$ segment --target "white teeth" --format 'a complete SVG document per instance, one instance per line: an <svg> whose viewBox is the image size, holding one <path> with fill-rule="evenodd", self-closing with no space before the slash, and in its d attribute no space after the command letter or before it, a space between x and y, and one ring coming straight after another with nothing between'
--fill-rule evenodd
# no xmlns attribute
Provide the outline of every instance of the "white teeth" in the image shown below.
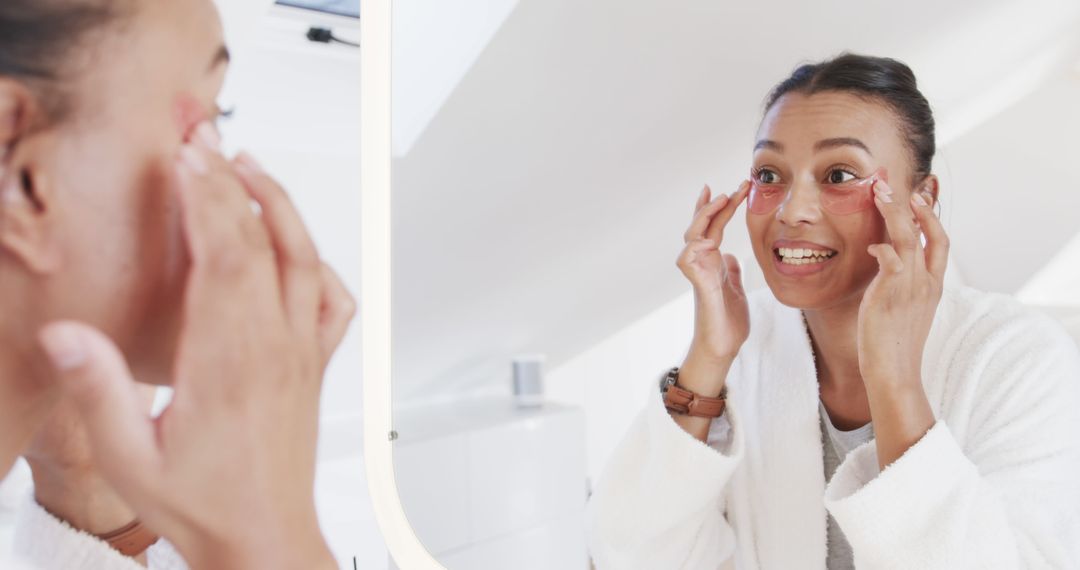
<svg viewBox="0 0 1080 570"><path fill-rule="evenodd" d="M813 263L821 263L833 256L835 252L829 252L816 250L779 248L779 252L781 256L781 262L790 265L801 265Z"/></svg>
<svg viewBox="0 0 1080 570"><path fill-rule="evenodd" d="M816 250L804 248L779 248L778 250L781 256L798 259L815 256L820 257L826 257L832 254L833 252L826 250Z"/></svg>
<svg viewBox="0 0 1080 570"><path fill-rule="evenodd" d="M804 248L778 248L778 252L782 258L782 262L794 265L799 265L809 263L819 262L832 256L835 252L827 250L815 250Z"/></svg>

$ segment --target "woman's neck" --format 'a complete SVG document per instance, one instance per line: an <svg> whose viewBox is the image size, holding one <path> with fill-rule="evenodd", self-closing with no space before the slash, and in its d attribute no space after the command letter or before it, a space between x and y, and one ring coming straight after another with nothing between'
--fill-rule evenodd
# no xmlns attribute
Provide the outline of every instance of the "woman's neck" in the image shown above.
<svg viewBox="0 0 1080 570"><path fill-rule="evenodd" d="M24 347L14 348L19 345L5 343L6 350L0 352L0 478L7 474L17 457L22 454L27 445L59 399L59 390L40 350L35 347L25 352Z"/></svg>
<svg viewBox="0 0 1080 570"><path fill-rule="evenodd" d="M804 310L803 314L808 325L819 374L819 379L826 380L838 387L861 384L858 362L857 337L858 314L860 298L853 301L823 309Z"/></svg>

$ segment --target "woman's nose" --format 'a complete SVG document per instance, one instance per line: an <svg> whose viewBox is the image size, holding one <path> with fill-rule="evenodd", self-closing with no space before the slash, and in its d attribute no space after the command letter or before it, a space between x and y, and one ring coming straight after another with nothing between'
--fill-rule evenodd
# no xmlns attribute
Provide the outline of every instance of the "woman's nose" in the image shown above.
<svg viewBox="0 0 1080 570"><path fill-rule="evenodd" d="M821 209L819 191L812 182L796 181L790 186L784 200L777 211L776 219L786 225L794 226L800 223L811 223L819 221L821 217Z"/></svg>

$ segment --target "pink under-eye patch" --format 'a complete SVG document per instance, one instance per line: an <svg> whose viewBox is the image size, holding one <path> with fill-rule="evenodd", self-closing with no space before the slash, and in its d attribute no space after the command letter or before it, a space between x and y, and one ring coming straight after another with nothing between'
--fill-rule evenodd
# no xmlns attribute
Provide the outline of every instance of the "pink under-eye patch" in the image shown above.
<svg viewBox="0 0 1080 570"><path fill-rule="evenodd" d="M820 200L823 208L831 213L839 215L849 215L874 207L873 183L877 180L888 181L887 172L883 167L868 176L841 183L832 183L820 184ZM751 179L751 187L748 198L748 210L753 214L763 215L773 211L783 203L789 187L789 183L761 183L753 173Z"/></svg>
<svg viewBox="0 0 1080 570"><path fill-rule="evenodd" d="M761 215L766 214L776 209L783 201L787 186L786 184L774 184L764 183L757 180L755 175L751 175L751 185L748 197L748 209L750 213Z"/></svg>

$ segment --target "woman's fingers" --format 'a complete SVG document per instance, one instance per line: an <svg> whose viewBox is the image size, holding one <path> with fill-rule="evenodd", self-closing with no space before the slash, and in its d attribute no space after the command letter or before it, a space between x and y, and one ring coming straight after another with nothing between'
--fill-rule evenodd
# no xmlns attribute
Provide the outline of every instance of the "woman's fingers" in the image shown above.
<svg viewBox="0 0 1080 570"><path fill-rule="evenodd" d="M877 259L881 272L888 274L898 274L904 271L904 262L891 244L880 243L868 246L868 253Z"/></svg>
<svg viewBox="0 0 1080 570"><path fill-rule="evenodd" d="M195 172L202 175L207 183L203 188L209 189L226 209L224 213L233 216L232 221L254 249L262 250L268 247L269 241L266 229L254 211L251 198L236 174L232 165L220 152L220 139L215 128L208 122L203 122L196 128L188 157L194 157L206 164L206 172Z"/></svg>
<svg viewBox="0 0 1080 570"><path fill-rule="evenodd" d="M731 290L736 293L739 297L745 297L745 293L742 281L742 272L741 267L736 257L732 254L723 254L723 261L726 272L727 280L731 286Z"/></svg>
<svg viewBox="0 0 1080 570"><path fill-rule="evenodd" d="M749 181L744 181L730 198L721 210L713 216L705 232L705 238L722 241L723 232L731 218L733 217L739 206L748 194L750 186Z"/></svg>
<svg viewBox="0 0 1080 570"><path fill-rule="evenodd" d="M141 497L158 495L156 485L163 477L154 426L145 398L132 377L123 356L113 342L96 329L81 323L63 321L49 324L39 333L39 339L50 359L64 391L80 415L96 459L96 465L125 496L138 501Z"/></svg>
<svg viewBox="0 0 1080 570"><path fill-rule="evenodd" d="M688 243L694 240L706 238L719 240L722 235L723 228L749 190L749 181L744 181L732 195L721 194L711 201L698 207L691 224L684 235L684 242ZM708 196L710 189L706 185L706 193L701 194L703 198ZM719 218L719 226L716 225Z"/></svg>
<svg viewBox="0 0 1080 570"><path fill-rule="evenodd" d="M895 194L886 182L879 179L874 183L875 203L884 220L895 253L906 262L913 263L915 267L925 267L919 230L912 219L912 206L907 201L895 200Z"/></svg>
<svg viewBox="0 0 1080 570"><path fill-rule="evenodd" d="M949 239L939 218L933 213L931 204L924 199L916 192L912 197L912 207L923 233L927 236L927 242L925 247L926 257L926 266L930 272L939 283L943 282L947 264L950 245Z"/></svg>
<svg viewBox="0 0 1080 570"><path fill-rule="evenodd" d="M697 210L692 221L690 226L684 234L684 241L688 243L693 240L705 238L705 232L708 227L713 215L726 205L730 199L726 194L721 194L714 199Z"/></svg>
<svg viewBox="0 0 1080 570"><path fill-rule="evenodd" d="M176 167L179 186L178 195L183 225L193 263L198 263L218 260L218 256L232 254L237 247L247 251L270 250L269 236L252 209L247 194L239 180L217 169L211 171L211 163L218 165L212 154L196 146L188 145L182 148Z"/></svg>
<svg viewBox="0 0 1080 570"><path fill-rule="evenodd" d="M183 147L176 165L177 200L180 206L182 229L192 264L186 309L200 313L225 314L235 310L237 281L248 283L246 293L261 305L272 301L281 306L281 296L275 257L268 231L253 209L250 197L229 163L205 143L197 142ZM272 319L274 314L263 313Z"/></svg>
<svg viewBox="0 0 1080 570"><path fill-rule="evenodd" d="M693 262L702 254L709 251L717 250L719 246L719 241L702 238L698 238L688 242L677 259L676 264L684 273L688 272Z"/></svg>
<svg viewBox="0 0 1080 570"><path fill-rule="evenodd" d="M250 195L259 205L262 211L262 219L267 229L276 257L281 280L286 313L299 334L306 338L314 337L319 321L320 296L322 291L323 266L314 243L309 234L300 215L284 189L266 173L250 155L242 152L234 162L235 168Z"/></svg>
<svg viewBox="0 0 1080 570"><path fill-rule="evenodd" d="M698 199L695 205L694 213L696 214L700 209L710 201L711 197L711 191L710 187L706 184L699 195Z"/></svg>
<svg viewBox="0 0 1080 570"><path fill-rule="evenodd" d="M322 302L319 318L319 339L324 359L323 363L325 367L343 339L356 312L356 303L336 273L327 265L323 264L320 271L322 288Z"/></svg>

